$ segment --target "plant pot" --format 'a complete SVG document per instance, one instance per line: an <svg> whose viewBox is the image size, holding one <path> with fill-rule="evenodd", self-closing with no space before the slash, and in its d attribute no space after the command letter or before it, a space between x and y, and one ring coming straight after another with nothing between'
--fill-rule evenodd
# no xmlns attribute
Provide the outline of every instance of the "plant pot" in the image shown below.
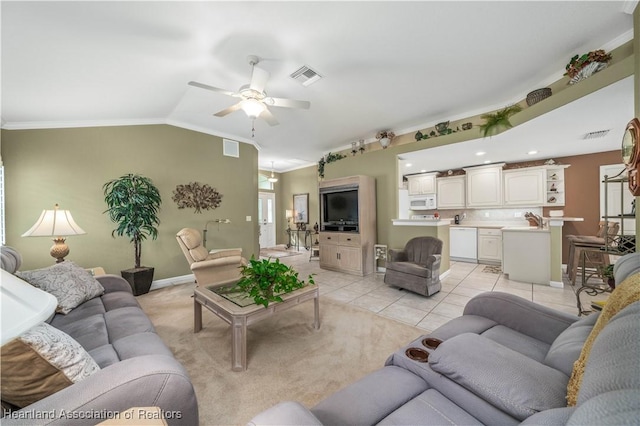
<svg viewBox="0 0 640 426"><path fill-rule="evenodd" d="M130 285L135 296L148 293L152 284L154 273L154 267L142 267L140 268L133 268L121 271L122 276Z"/></svg>
<svg viewBox="0 0 640 426"><path fill-rule="evenodd" d="M615 279L611 277L607 277L607 283L612 290L616 289L615 288L616 282L615 284Z"/></svg>

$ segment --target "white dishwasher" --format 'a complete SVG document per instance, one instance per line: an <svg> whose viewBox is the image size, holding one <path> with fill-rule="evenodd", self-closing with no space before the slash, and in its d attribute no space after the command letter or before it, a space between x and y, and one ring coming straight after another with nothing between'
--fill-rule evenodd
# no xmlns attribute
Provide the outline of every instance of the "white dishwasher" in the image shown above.
<svg viewBox="0 0 640 426"><path fill-rule="evenodd" d="M450 259L460 261L477 263L477 228L467 227L450 227Z"/></svg>

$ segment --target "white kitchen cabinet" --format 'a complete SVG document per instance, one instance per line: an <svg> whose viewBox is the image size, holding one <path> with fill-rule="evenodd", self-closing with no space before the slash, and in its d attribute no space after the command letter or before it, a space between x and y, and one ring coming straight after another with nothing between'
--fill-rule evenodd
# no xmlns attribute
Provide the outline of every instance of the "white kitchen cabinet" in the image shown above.
<svg viewBox="0 0 640 426"><path fill-rule="evenodd" d="M436 193L436 176L435 172L430 174L423 174L417 175L407 176L408 183L408 187L409 195L418 195L431 194Z"/></svg>
<svg viewBox="0 0 640 426"><path fill-rule="evenodd" d="M507 170L503 170L504 196L504 206L540 206L544 204L546 200L546 170L542 168L530 167L532 168L526 168Z"/></svg>
<svg viewBox="0 0 640 426"><path fill-rule="evenodd" d="M502 168L505 163L493 164L493 165L464 168L466 175L466 206L470 208L495 207L501 207L503 202L502 189Z"/></svg>
<svg viewBox="0 0 640 426"><path fill-rule="evenodd" d="M523 228L502 228L503 254L503 263L502 268L504 273L508 275L510 280L518 281L527 283L544 284L549 285L551 276L550 271L550 232L547 230L543 230Z"/></svg>
<svg viewBox="0 0 640 426"><path fill-rule="evenodd" d="M478 249L477 247L478 254L477 256L479 261L495 263L500 263L502 260L502 232L500 229L478 228Z"/></svg>
<svg viewBox="0 0 640 426"><path fill-rule="evenodd" d="M457 176L438 178L437 181L437 205L438 209L446 209L465 208L465 198L466 178L463 174L462 176Z"/></svg>

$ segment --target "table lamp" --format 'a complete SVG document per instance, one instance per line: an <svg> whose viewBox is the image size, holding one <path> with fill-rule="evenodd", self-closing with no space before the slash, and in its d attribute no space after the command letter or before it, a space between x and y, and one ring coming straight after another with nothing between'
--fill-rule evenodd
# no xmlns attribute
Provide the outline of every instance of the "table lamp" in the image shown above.
<svg viewBox="0 0 640 426"><path fill-rule="evenodd" d="M50 250L51 256L55 258L57 263L63 262L65 256L69 255L69 248L65 242L67 236L87 234L80 228L74 220L69 210L59 210L59 205L55 203L54 210L44 210L34 225L21 236L24 237L29 237L46 236L53 237L54 244Z"/></svg>
<svg viewBox="0 0 640 426"><path fill-rule="evenodd" d="M288 225L288 229L290 229L290 220L293 218L294 214L293 210L287 209L285 213L285 214L287 221Z"/></svg>

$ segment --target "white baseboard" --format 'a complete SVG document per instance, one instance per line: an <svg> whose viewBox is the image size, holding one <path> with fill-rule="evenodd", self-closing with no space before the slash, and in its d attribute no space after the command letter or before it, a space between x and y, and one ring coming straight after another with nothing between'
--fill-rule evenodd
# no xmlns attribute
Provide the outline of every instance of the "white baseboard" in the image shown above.
<svg viewBox="0 0 640 426"><path fill-rule="evenodd" d="M195 278L193 274L188 274L182 276L172 277L164 279L158 280L154 280L151 285L150 290L151 291L170 286L174 285L183 284L190 281L195 283Z"/></svg>
<svg viewBox="0 0 640 426"><path fill-rule="evenodd" d="M451 270L449 268L448 270L440 274L439 277L441 280L445 278L450 274Z"/></svg>
<svg viewBox="0 0 640 426"><path fill-rule="evenodd" d="M549 285L552 287L557 288L564 288L564 284L561 280L560 282L556 281L550 281Z"/></svg>

